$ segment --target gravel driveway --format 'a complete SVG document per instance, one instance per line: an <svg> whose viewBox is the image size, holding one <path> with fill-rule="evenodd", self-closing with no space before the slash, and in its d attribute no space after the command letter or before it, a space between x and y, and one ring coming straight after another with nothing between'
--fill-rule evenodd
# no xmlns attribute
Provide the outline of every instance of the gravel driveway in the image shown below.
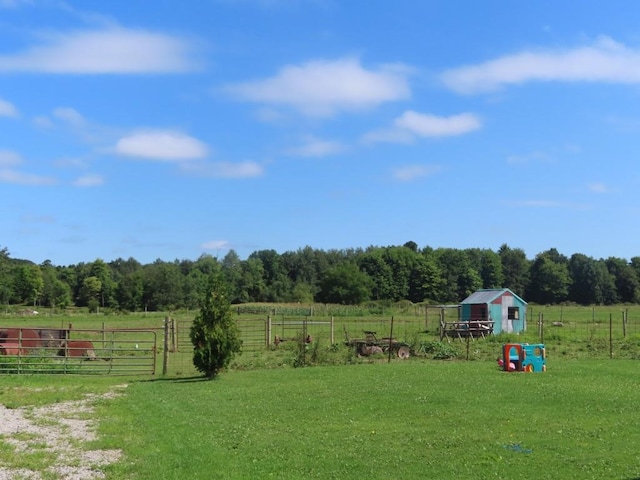
<svg viewBox="0 0 640 480"><path fill-rule="evenodd" d="M0 456L0 480L37 480L45 478L54 478L62 480L84 480L105 478L100 467L118 461L121 456L121 450L88 450L82 447L85 443L96 440L96 424L93 418L94 402L99 399L112 398L120 394L127 385L123 385L104 395L90 395L81 400L64 402L38 407L27 407L15 409L8 409L0 403L0 443L9 444L14 448L16 453L24 452L30 454L42 452L54 459L42 471L30 470L9 465Z"/></svg>

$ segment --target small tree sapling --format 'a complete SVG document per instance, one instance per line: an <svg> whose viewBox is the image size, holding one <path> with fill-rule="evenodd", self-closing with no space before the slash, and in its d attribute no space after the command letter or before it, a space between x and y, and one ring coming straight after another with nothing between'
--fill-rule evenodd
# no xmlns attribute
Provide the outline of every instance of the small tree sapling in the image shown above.
<svg viewBox="0 0 640 480"><path fill-rule="evenodd" d="M233 357L241 351L242 344L238 328L233 318L227 285L224 281L221 272L214 272L208 278L206 291L201 303L200 310L194 321L190 331L190 337L194 347L193 356L193 363L197 370L209 378L213 378L222 370L228 366Z"/></svg>

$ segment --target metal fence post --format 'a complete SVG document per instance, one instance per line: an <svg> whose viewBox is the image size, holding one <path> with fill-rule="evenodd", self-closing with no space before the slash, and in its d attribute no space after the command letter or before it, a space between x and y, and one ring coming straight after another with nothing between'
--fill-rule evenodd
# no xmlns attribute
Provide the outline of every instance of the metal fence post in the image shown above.
<svg viewBox="0 0 640 480"><path fill-rule="evenodd" d="M168 371L168 356L169 334L169 317L165 317L164 326L164 335L163 358L163 373L162 371L163 376L166 376Z"/></svg>
<svg viewBox="0 0 640 480"><path fill-rule="evenodd" d="M393 338L394 319L393 315L391 318L390 327L390 331L388 349L388 363L390 363L391 362L392 348L391 349Z"/></svg>
<svg viewBox="0 0 640 480"><path fill-rule="evenodd" d="M334 318L335 317L331 316L330 321L330 339L331 345L333 345L335 344L334 331Z"/></svg>
<svg viewBox="0 0 640 480"><path fill-rule="evenodd" d="M268 315L266 320L265 331L265 339L266 347L270 347L271 338L272 326L271 321L271 317L272 316Z"/></svg>
<svg viewBox="0 0 640 480"><path fill-rule="evenodd" d="M613 358L613 337L612 339L613 331L613 318L611 313L610 312L609 319L609 334L610 354L610 358Z"/></svg>

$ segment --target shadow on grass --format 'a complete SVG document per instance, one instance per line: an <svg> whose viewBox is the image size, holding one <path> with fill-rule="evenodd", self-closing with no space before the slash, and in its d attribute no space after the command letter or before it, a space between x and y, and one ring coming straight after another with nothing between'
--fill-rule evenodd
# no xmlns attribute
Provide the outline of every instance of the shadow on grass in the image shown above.
<svg viewBox="0 0 640 480"><path fill-rule="evenodd" d="M148 379L144 380L140 380L141 383L154 382L160 382L183 383L188 383L201 382L215 380L215 378L205 377L207 376L198 375L200 376L180 377L165 377Z"/></svg>

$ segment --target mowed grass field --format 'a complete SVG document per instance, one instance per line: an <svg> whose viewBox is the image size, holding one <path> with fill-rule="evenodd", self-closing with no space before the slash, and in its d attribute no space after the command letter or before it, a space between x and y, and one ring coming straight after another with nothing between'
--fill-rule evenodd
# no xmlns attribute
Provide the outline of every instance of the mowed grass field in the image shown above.
<svg viewBox="0 0 640 480"><path fill-rule="evenodd" d="M637 412L639 381L637 360L573 360L549 358L547 373L506 373L498 370L495 362L434 361L420 359L352 365L226 372L213 382L197 378L167 379L130 379L124 397L99 402L100 440L90 448L122 448L125 457L118 463L105 467L108 479L351 479L422 478L453 479L640 479L640 416ZM0 387L0 401L13 407L31 403L57 402L95 390L101 392L124 379L79 377L5 376Z"/></svg>
<svg viewBox="0 0 640 480"><path fill-rule="evenodd" d="M640 376L640 307L629 308L623 331L623 307L533 307L527 334L493 337L468 343L460 341L445 342L445 348L457 351L456 360L434 360L428 354L403 361L384 357L359 359L342 348L330 348L325 335L318 335L321 357L338 356L337 365L291 368L299 354L294 341L275 349L244 352L217 381L204 381L195 375L188 350L170 354L168 375L124 377L1 375L0 380L0 403L10 408L59 402L105 391L125 382L128 386L123 397L99 402L100 439L86 448L121 448L125 456L119 463L104 467L108 479L256 479L260 478L307 479L414 478L467 479L640 479L640 416L637 411ZM79 329L120 328L161 328L166 314L44 316L2 318L3 325L65 327L69 322ZM504 341L538 341L536 322L541 312L544 317L548 372L537 374L504 373L498 370L495 360ZM426 334L422 315L395 312L394 336L410 342L437 341L436 315L430 316ZM384 334L391 314L378 317L336 317L336 340L340 343L344 323L350 333L373 327ZM10 444L0 439L0 466L11 466ZM173 317L186 322L195 314L186 312ZM610 360L610 330L614 339L613 356ZM295 336L299 326L284 332ZM158 366L162 363L162 351L158 351ZM562 328L550 325L562 321ZM254 317L241 315L243 321Z"/></svg>

